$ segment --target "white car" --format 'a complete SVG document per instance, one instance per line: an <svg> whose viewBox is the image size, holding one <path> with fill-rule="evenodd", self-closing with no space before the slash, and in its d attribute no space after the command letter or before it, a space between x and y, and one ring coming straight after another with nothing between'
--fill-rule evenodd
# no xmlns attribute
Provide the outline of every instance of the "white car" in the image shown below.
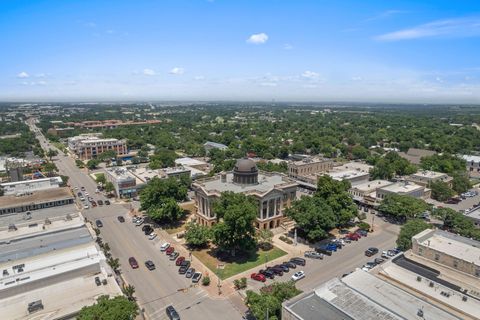
<svg viewBox="0 0 480 320"><path fill-rule="evenodd" d="M85 204L84 207L84 209L89 209L89 205L87 204Z"/></svg>
<svg viewBox="0 0 480 320"><path fill-rule="evenodd" d="M77 185L76 187L75 185L74 190L78 190L79 189Z"/></svg>
<svg viewBox="0 0 480 320"><path fill-rule="evenodd" d="M170 247L170 243L166 242L162 244L160 248L160 251L164 251L168 249Z"/></svg>
<svg viewBox="0 0 480 320"><path fill-rule="evenodd" d="M303 271L299 271L294 274L293 274L291 278L293 281L297 281L305 277L305 272Z"/></svg>
<svg viewBox="0 0 480 320"><path fill-rule="evenodd" d="M144 220L145 219L141 218L137 220L136 225L137 226L141 226L144 222Z"/></svg>
<svg viewBox="0 0 480 320"><path fill-rule="evenodd" d="M84 194L87 196L89 196L89 193L85 191Z"/></svg>
<svg viewBox="0 0 480 320"><path fill-rule="evenodd" d="M152 240L156 238L157 236L157 234L155 233L151 233L148 238L150 240Z"/></svg>

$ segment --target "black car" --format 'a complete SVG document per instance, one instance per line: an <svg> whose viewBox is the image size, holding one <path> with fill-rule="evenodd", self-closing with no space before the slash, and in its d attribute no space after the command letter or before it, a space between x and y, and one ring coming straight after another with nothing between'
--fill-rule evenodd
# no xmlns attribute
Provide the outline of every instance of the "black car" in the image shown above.
<svg viewBox="0 0 480 320"><path fill-rule="evenodd" d="M289 261L297 265L304 266L306 265L306 260L302 258L296 257L293 258Z"/></svg>
<svg viewBox="0 0 480 320"><path fill-rule="evenodd" d="M83 195L81 194L83 193L79 192L77 193L78 197L81 197Z"/></svg>
<svg viewBox="0 0 480 320"><path fill-rule="evenodd" d="M153 270L156 268L154 263L150 260L148 260L145 262L145 266L148 268L146 269Z"/></svg>
<svg viewBox="0 0 480 320"><path fill-rule="evenodd" d="M150 234L153 230L153 228L149 225L145 225L142 227L142 231L147 235Z"/></svg>
<svg viewBox="0 0 480 320"><path fill-rule="evenodd" d="M117 218L119 222L123 223L124 221L125 223L125 218L122 216L118 216Z"/></svg>
<svg viewBox="0 0 480 320"><path fill-rule="evenodd" d="M187 272L188 268L187 266L180 266L179 270L178 271L179 274L185 274Z"/></svg>
<svg viewBox="0 0 480 320"><path fill-rule="evenodd" d="M370 248L369 248L365 251L365 255L369 257L374 255L378 253L378 248L372 247Z"/></svg>
<svg viewBox="0 0 480 320"><path fill-rule="evenodd" d="M274 272L276 274L274 275L283 276L283 269L279 267L274 267L276 266L267 268L267 270L270 270Z"/></svg>
<svg viewBox="0 0 480 320"><path fill-rule="evenodd" d="M191 262L189 260L185 260L179 265L182 267L186 267L187 269L187 271L190 266Z"/></svg>
<svg viewBox="0 0 480 320"><path fill-rule="evenodd" d="M258 272L263 275L267 278L274 279L275 275L275 274L272 270L266 269L268 270L263 270L263 269Z"/></svg>
<svg viewBox="0 0 480 320"><path fill-rule="evenodd" d="M103 201L101 200L99 200L97 201L98 205L102 206L103 205Z"/></svg>
<svg viewBox="0 0 480 320"><path fill-rule="evenodd" d="M103 227L103 222L102 224L101 220L96 220L95 222L97 227L99 227L97 228Z"/></svg>
<svg viewBox="0 0 480 320"><path fill-rule="evenodd" d="M110 201L108 200L106 200L104 201L105 205L110 205Z"/></svg>
<svg viewBox="0 0 480 320"><path fill-rule="evenodd" d="M278 264L280 265L276 265L275 267L278 267L283 268L281 269L285 272L289 272L289 267L287 265L283 264Z"/></svg>
<svg viewBox="0 0 480 320"><path fill-rule="evenodd" d="M96 277L95 278L95 282L97 286L100 286L101 284L100 278L98 276Z"/></svg>
<svg viewBox="0 0 480 320"><path fill-rule="evenodd" d="M287 261L282 263L287 266L291 269L295 269L297 265L294 263L290 261Z"/></svg>
<svg viewBox="0 0 480 320"><path fill-rule="evenodd" d="M167 306L166 311L166 313L169 319L172 320L180 320L180 316L179 315L173 306L169 305L171 306Z"/></svg>

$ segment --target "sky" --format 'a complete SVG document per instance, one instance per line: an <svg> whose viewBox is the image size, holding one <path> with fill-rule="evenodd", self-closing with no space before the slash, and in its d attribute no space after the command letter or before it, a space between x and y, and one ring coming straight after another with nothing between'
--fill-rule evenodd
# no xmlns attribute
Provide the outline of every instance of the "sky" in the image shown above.
<svg viewBox="0 0 480 320"><path fill-rule="evenodd" d="M121 101L202 100L349 102L456 103L480 103L480 1L394 1L344 0L340 1L314 0L149 0L48 0L42 1L0 0L0 101Z"/></svg>

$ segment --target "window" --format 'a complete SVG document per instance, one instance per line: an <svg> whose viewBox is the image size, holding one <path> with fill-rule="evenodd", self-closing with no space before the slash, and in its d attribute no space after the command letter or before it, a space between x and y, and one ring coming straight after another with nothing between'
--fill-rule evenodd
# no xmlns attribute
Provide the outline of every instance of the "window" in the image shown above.
<svg viewBox="0 0 480 320"><path fill-rule="evenodd" d="M435 257L435 261L439 261L440 257L441 256L437 253L436 252L434 259Z"/></svg>
<svg viewBox="0 0 480 320"><path fill-rule="evenodd" d="M420 247L418 249L418 253L421 257L423 254L423 249L424 248Z"/></svg>
<svg viewBox="0 0 480 320"><path fill-rule="evenodd" d="M480 277L480 268L477 268L475 272L475 276Z"/></svg>
<svg viewBox="0 0 480 320"><path fill-rule="evenodd" d="M454 260L453 264L454 268L458 268L458 260Z"/></svg>

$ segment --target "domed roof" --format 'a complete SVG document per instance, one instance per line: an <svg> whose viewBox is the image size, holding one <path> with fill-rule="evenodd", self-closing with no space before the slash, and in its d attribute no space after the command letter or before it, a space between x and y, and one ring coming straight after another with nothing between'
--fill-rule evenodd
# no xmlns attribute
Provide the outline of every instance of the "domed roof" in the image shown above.
<svg viewBox="0 0 480 320"><path fill-rule="evenodd" d="M235 166L234 171L241 172L253 172L257 171L257 167L254 161L250 159L246 158L241 158L243 159L238 159Z"/></svg>

